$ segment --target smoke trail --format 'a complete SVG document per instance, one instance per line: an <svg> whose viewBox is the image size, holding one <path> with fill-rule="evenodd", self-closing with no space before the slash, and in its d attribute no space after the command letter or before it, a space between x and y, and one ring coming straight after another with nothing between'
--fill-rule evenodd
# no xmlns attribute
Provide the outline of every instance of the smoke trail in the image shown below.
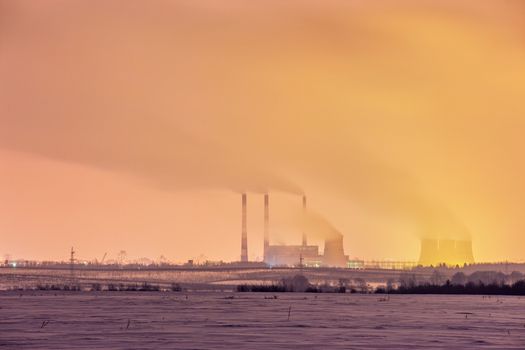
<svg viewBox="0 0 525 350"><path fill-rule="evenodd" d="M7 149L31 153L68 162L79 163L99 168L133 175L155 186L166 189L211 188L229 189L238 192L264 193L272 190L299 195L303 194L302 188L285 178L269 171L271 166L264 168L253 164L253 160L231 154L219 144L203 141L184 133L174 125L160 123L150 124L143 120L128 115L129 120L103 120L95 118L87 118L79 122L57 116L48 121L36 116L23 119L12 118L7 120L10 128L0 128L0 146ZM104 124L104 130L100 132L85 132L91 130L96 130L98 124ZM34 127L27 128L28 123Z"/></svg>
<svg viewBox="0 0 525 350"><path fill-rule="evenodd" d="M323 239L329 239L336 238L342 236L342 235L334 226L328 219L321 214L310 209L306 209L301 215L300 224L301 229L310 237L315 237Z"/></svg>
<svg viewBox="0 0 525 350"><path fill-rule="evenodd" d="M302 170L311 174L331 186L334 191L367 210L380 215L404 219L414 223L417 227L416 234L420 237L470 239L470 233L467 227L454 212L438 199L433 198L424 192L417 181L408 174L400 171L354 145L352 154L340 155L337 150L328 150L324 159L325 164L315 168L309 167L308 163L297 164ZM329 163L340 164L337 172L330 171Z"/></svg>
<svg viewBox="0 0 525 350"><path fill-rule="evenodd" d="M277 201L275 201L271 207L270 222L272 234L270 235L273 240L277 240L287 238L292 234L287 232L286 237L282 235L289 229L293 229L295 233L304 232L310 238L321 240L329 239L341 236L340 232L331 221L319 212L311 208L304 210L298 204L296 200L287 200L281 198Z"/></svg>
<svg viewBox="0 0 525 350"><path fill-rule="evenodd" d="M3 38L0 65L2 80L0 89L0 146L11 149L129 174L167 190L197 187L225 188L239 192L249 191L260 193L272 190L301 194L303 190L277 169L287 169L333 190L373 212L408 218L418 224L421 236L466 236L469 232L450 208L427 195L413 178L360 149L352 140L360 136L360 126L377 128L362 121L367 118L380 125L408 111L391 103L377 110L377 101L390 99L391 90L384 96L383 81L391 86L407 81L407 73L419 80L422 70L437 82L434 88L450 87L450 81L439 80L444 67L439 66L434 76L426 63L412 71L405 63L416 64L409 56L398 55L397 36L410 39L410 26L407 33L398 28L395 36L383 27L376 27L377 18L338 7L308 7L290 17L277 6L270 12L281 16L269 16L257 6L238 7L243 15L231 21L232 12L214 13L222 21L210 21L209 10L176 5L142 11L139 6L124 9L111 5L91 6L86 2L81 5L31 9L29 5L5 5L6 21L1 21ZM387 54L392 46L397 51L388 62L394 69L378 70L377 51L381 46ZM414 90L402 91L401 97L409 95L412 100L430 101L429 106L438 105L433 96L421 95L417 84ZM334 86L324 92L313 89L298 90L294 82L303 80L310 86ZM323 221L315 215L306 220L321 230L331 231ZM275 27L265 19L278 20L279 36L267 29ZM136 51L138 36L147 49ZM117 16L120 30L115 29L113 18L105 13ZM331 109L335 101L353 100ZM108 42L103 41L109 31L115 36ZM317 111L328 111L327 115L319 116ZM429 117L440 121L440 114ZM224 27L222 19L233 25ZM143 11L155 16L145 17ZM305 27L305 33L296 30Z"/></svg>

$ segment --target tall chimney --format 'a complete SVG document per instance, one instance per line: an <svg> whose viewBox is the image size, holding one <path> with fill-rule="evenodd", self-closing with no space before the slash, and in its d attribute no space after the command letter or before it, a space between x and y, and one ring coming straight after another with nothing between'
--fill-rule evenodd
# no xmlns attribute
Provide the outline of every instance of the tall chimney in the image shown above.
<svg viewBox="0 0 525 350"><path fill-rule="evenodd" d="M267 257L267 253L269 245L269 195L266 193L264 196L264 251L263 253L264 259L265 261Z"/></svg>
<svg viewBox="0 0 525 350"><path fill-rule="evenodd" d="M305 232L303 232L302 235L302 247L307 246L307 237ZM303 209L305 215L306 213L306 197L304 194L302 199L303 205Z"/></svg>
<svg viewBox="0 0 525 350"><path fill-rule="evenodd" d="M241 247L241 262L247 262L248 260L247 236L247 198L246 193L242 193L242 226Z"/></svg>

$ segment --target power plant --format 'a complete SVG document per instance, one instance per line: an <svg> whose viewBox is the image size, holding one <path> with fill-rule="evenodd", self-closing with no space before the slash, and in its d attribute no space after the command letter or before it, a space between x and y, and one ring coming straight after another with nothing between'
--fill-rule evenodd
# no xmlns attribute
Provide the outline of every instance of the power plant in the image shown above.
<svg viewBox="0 0 525 350"><path fill-rule="evenodd" d="M472 242L468 240L438 239L427 239L421 239L421 249L420 253L419 264L425 266L433 265L434 266L442 264L451 265L461 265L474 263L474 260L472 248Z"/></svg>
<svg viewBox="0 0 525 350"><path fill-rule="evenodd" d="M302 231L302 241L300 245L271 244L270 235L270 200L268 192L264 196L264 244L263 261L270 266L304 266L321 267L349 267L349 257L344 253L343 242L343 235L336 231L316 233L325 236L323 255L320 251L319 246L308 244L308 237L307 232ZM473 264L474 260L471 240L461 239L445 239L423 238L421 242L421 247L418 265L424 266L455 265ZM241 262L248 262L247 203L247 194L242 192L241 199L242 210L241 237ZM307 216L307 199L303 194L302 199L303 214Z"/></svg>
<svg viewBox="0 0 525 350"><path fill-rule="evenodd" d="M266 192L264 196L264 262L271 266L293 266L297 265L314 266L347 267L349 257L344 255L343 241L343 237L340 233L327 232L326 235L330 235L325 240L324 254L320 255L318 245L308 245L306 232L302 233L302 245L270 245L269 218L269 196ZM247 209L247 198L245 192L242 195L242 213L241 262L247 262L247 225L246 221ZM306 195L302 197L303 211L306 215Z"/></svg>

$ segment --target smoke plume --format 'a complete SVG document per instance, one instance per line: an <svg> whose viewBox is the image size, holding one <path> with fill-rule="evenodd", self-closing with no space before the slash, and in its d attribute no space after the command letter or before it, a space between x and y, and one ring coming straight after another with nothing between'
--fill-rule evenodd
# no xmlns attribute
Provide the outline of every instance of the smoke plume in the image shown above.
<svg viewBox="0 0 525 350"><path fill-rule="evenodd" d="M258 193L277 191L300 195L314 187L327 196L344 197L349 207L358 206L380 223L397 217L413 224L419 237L468 238L473 223L489 237L493 234L485 223L498 227L504 221L519 240L522 231L519 208L523 207L525 168L520 167L523 146L523 79L525 52L522 33L525 20L522 2L491 3L478 7L467 1L409 1L368 3L363 1L251 2L233 1L158 2L151 6L137 1L45 1L0 1L0 148L125 174L167 191L206 188ZM338 231L321 215L309 210L304 217L291 213L290 222L329 235ZM352 221L353 212L338 219ZM336 218L326 210L327 217Z"/></svg>

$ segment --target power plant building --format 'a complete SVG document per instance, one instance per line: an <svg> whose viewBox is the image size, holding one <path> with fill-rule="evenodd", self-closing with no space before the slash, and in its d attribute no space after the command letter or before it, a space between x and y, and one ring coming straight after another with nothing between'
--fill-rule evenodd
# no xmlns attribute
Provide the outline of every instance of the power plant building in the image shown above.
<svg viewBox="0 0 525 350"><path fill-rule="evenodd" d="M319 247L316 245L308 245L307 240L307 234L303 232L301 245L271 245L269 231L269 195L265 193L264 198L264 262L271 266L296 266L300 265L307 266L316 266L347 267L348 261L348 257L344 255L343 242L343 236L338 233L334 234L325 240L324 255L319 254ZM246 218L246 194L242 194L242 216L241 261L247 261L247 241ZM303 195L303 210L306 210L306 197Z"/></svg>
<svg viewBox="0 0 525 350"><path fill-rule="evenodd" d="M315 245L269 245L267 249L264 260L264 262L271 266L295 266L301 264L305 266L320 266L322 263L322 257L319 253L319 247Z"/></svg>

